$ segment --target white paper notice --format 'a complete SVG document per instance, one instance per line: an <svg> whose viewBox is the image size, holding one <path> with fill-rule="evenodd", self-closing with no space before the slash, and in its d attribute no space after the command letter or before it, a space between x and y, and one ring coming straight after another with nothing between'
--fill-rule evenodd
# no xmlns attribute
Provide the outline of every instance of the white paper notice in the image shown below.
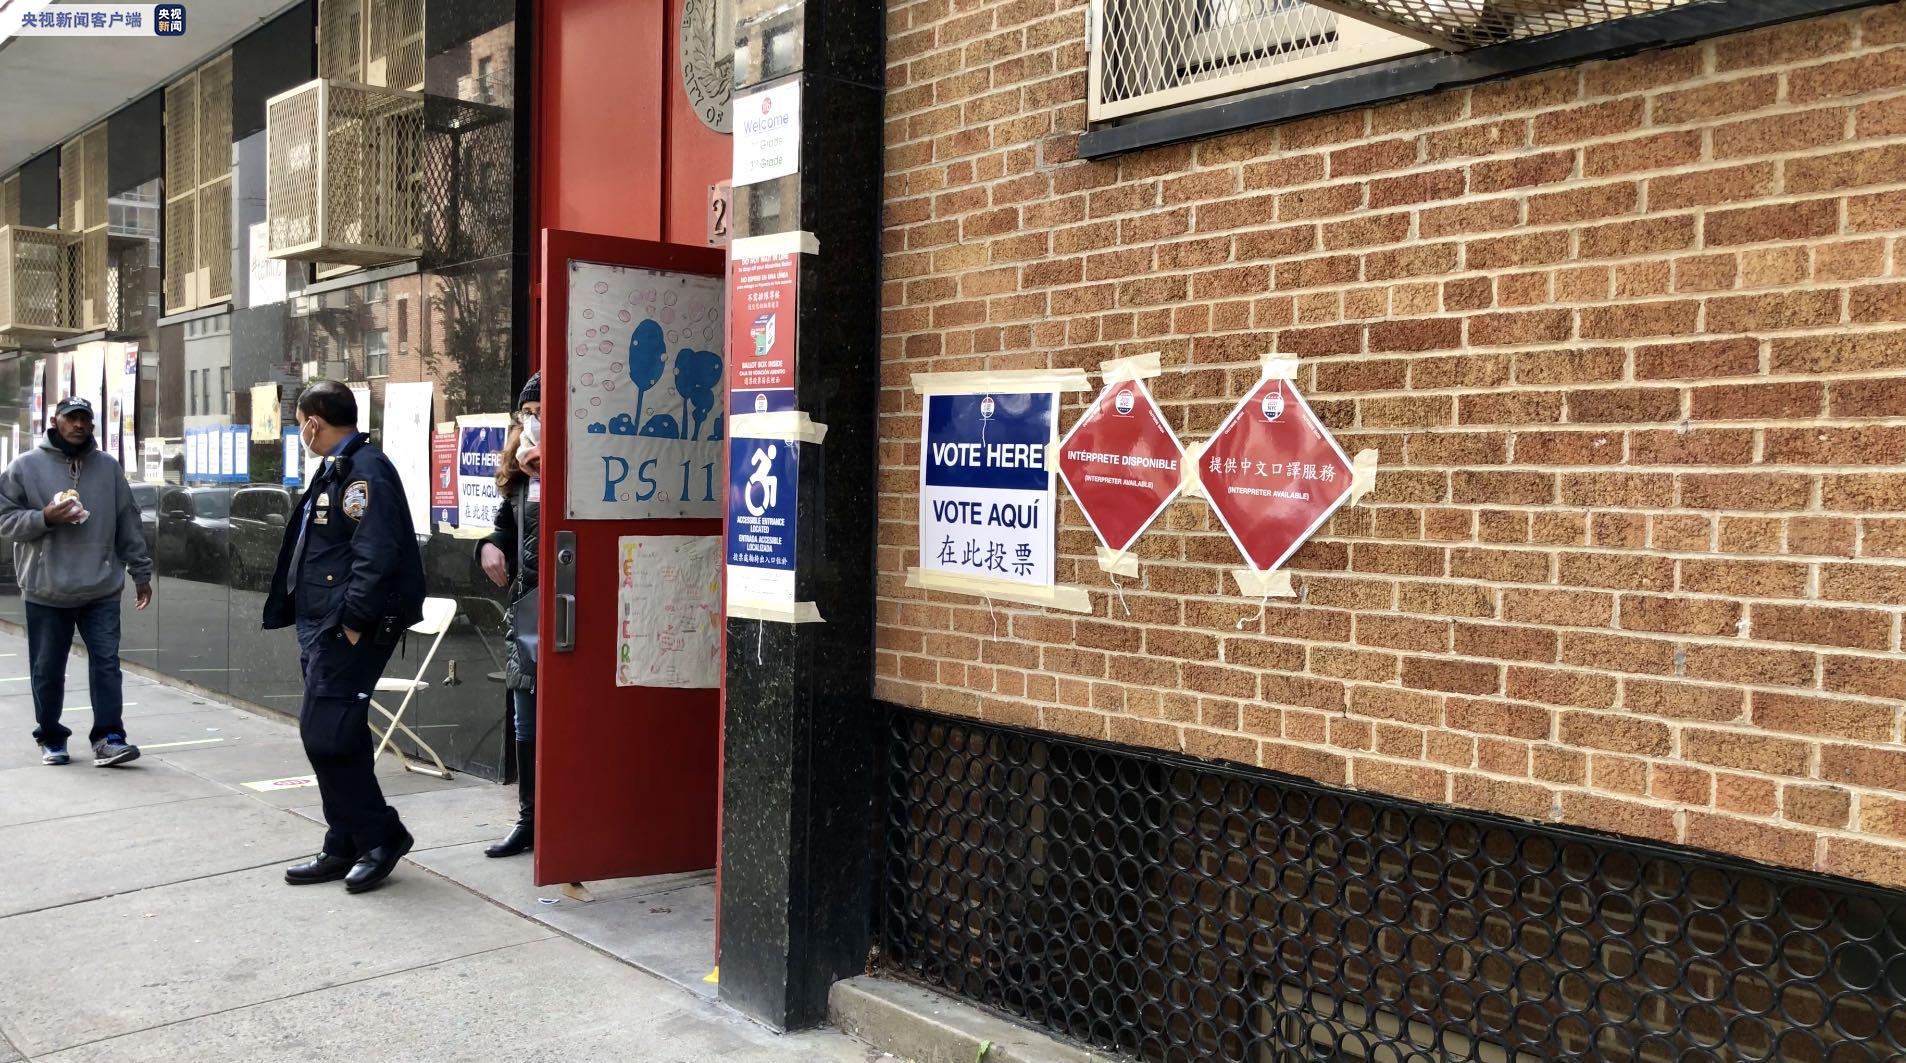
<svg viewBox="0 0 1906 1063"><path fill-rule="evenodd" d="M368 384L350 384L349 387L354 399L358 416L358 425L361 431L369 431L372 423L371 412L371 391Z"/></svg>
<svg viewBox="0 0 1906 1063"><path fill-rule="evenodd" d="M625 536L618 538L618 613L616 685L712 689L720 684L721 662L719 640L721 628L720 567L722 540L719 536Z"/></svg>
<svg viewBox="0 0 1906 1063"><path fill-rule="evenodd" d="M384 412L381 433L382 449L397 470L408 504L413 526L418 534L429 534L431 471L430 443L433 384L427 381L415 383L392 383L385 385Z"/></svg>
<svg viewBox="0 0 1906 1063"><path fill-rule="evenodd" d="M800 87L797 79L775 87L737 96L733 100L734 127L732 187L736 188L793 174L798 170L801 129Z"/></svg>
<svg viewBox="0 0 1906 1063"><path fill-rule="evenodd" d="M286 297L286 263L282 260L268 257L268 222L259 222L250 226L248 232L248 306L255 307L284 301Z"/></svg>

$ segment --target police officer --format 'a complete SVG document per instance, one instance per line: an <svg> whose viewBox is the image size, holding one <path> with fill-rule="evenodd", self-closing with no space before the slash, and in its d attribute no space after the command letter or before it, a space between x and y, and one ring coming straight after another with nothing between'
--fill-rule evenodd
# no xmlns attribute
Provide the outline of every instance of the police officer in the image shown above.
<svg viewBox="0 0 1906 1063"><path fill-rule="evenodd" d="M323 379L310 386L296 403L301 439L310 452L324 457L286 530L265 608L264 627L269 630L295 625L300 644L305 691L300 713L300 734L319 787L327 829L322 849L313 860L287 868L286 883L300 885L344 879L348 892L371 890L387 878L414 843L395 810L386 803L374 773L374 748L368 724L369 698L402 633L421 618L425 577L404 491L393 464L358 429L354 394L342 383Z"/></svg>

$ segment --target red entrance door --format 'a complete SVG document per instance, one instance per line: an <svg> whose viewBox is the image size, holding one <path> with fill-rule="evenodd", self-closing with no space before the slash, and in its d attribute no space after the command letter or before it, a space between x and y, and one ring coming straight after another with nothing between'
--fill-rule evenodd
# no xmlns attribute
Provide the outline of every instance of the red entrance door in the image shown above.
<svg viewBox="0 0 1906 1063"><path fill-rule="evenodd" d="M646 581L691 578L683 561L706 538L714 574L719 574L722 410L720 299L725 256L714 249L545 229L542 234L538 344L546 429L542 503L535 882L544 884L679 872L715 867L719 800L719 652L706 647L721 631L718 599L700 629L680 593L665 635L646 605L663 595L643 592L632 609L620 605L626 556L673 558L668 573L645 572ZM628 537L653 537L648 554ZM641 638L666 637L662 653Z"/></svg>

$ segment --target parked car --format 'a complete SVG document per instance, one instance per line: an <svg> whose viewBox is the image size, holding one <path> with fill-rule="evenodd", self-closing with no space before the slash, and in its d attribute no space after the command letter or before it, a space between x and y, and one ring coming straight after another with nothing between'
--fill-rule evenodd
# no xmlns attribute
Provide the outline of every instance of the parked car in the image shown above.
<svg viewBox="0 0 1906 1063"><path fill-rule="evenodd" d="M254 485L239 489L231 497L229 544L231 586L238 588L267 591L287 523L296 503L289 489L274 485Z"/></svg>
<svg viewBox="0 0 1906 1063"><path fill-rule="evenodd" d="M148 556L152 556L156 550L158 517L161 489L156 485L141 483L131 483L130 487L139 510L141 527L147 548Z"/></svg>
<svg viewBox="0 0 1906 1063"><path fill-rule="evenodd" d="M208 582L223 582L232 489L215 487L173 487L162 492L159 508L155 556L160 574Z"/></svg>

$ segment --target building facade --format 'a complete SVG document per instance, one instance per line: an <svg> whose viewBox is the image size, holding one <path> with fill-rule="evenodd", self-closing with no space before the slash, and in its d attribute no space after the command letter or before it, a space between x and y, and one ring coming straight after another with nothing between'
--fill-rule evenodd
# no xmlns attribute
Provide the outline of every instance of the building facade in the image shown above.
<svg viewBox="0 0 1906 1063"><path fill-rule="evenodd" d="M1906 131L1906 6L1827 5L1780 25L1662 23L1611 44L1581 27L1488 52L1424 53L1418 40L1338 41L1338 15L1302 4L1188 6L920 0L889 5L876 696L897 708L884 946L898 969L1094 1042L1155 1059L1887 1059L1904 1050L1898 977L1878 974L1899 933L1839 922L1906 883L1906 748L1902 740L1906 389L1902 389L1900 134ZM1294 384L1345 449L1381 455L1373 492L1335 515L1291 560L1293 598L1239 593L1240 553L1204 498L1180 498L1135 544L1136 574L1105 572L1091 526L1063 491L1057 579L1090 592L1086 615L918 588L922 399L913 373L1086 369L1150 351L1162 356L1150 388L1182 441L1207 440L1275 357L1297 359ZM1231 51L1188 60L1223 30ZM1438 5L1330 5L1423 14ZM1062 434L1094 395L1070 395ZM1835 972L1836 945L1863 970Z"/></svg>
<svg viewBox="0 0 1906 1063"><path fill-rule="evenodd" d="M208 37L189 33L183 69L153 69L151 88L103 118L101 181L56 143L4 176L8 224L70 231L86 214L60 208L97 190L108 207L112 270L82 282L110 287L113 312L54 333L23 333L0 339L1 426L13 451L36 444L40 418L66 393L86 394L123 413L124 437L103 436L138 486L159 574L153 607L126 617L125 658L209 690L280 711L294 711L301 695L295 653L281 638L259 630L259 617L278 538L301 482L283 435L302 384L322 377L346 381L358 393L361 424L383 434L393 385L402 385L398 406L434 429L473 415L507 416L529 364L518 309L528 224L518 201L528 190L514 136L516 6L306 1L242 19L243 30L207 55ZM356 266L267 258L268 101L319 77L383 85L419 103L408 248L379 262ZM502 601L472 569L472 543L445 524L424 520L431 594L459 599L459 620L439 658L451 663L407 712L452 767L492 777L504 774L506 725L500 693ZM414 494L427 493L432 466L421 449L406 446ZM20 51L73 47L69 42L22 37ZM18 596L0 598L0 618L22 621ZM150 54L127 42L122 60L135 67ZM128 351L136 361L136 383L120 370ZM395 28L369 41L370 24Z"/></svg>
<svg viewBox="0 0 1906 1063"><path fill-rule="evenodd" d="M126 658L231 698L283 711L301 691L291 639L257 631L263 580L301 480L290 403L309 380L342 379L428 504L420 533L432 594L457 600L459 617L408 720L459 771L503 775L502 603L471 564L484 514L464 498L530 371L550 374L539 710L539 883L720 867L722 997L778 1027L821 1021L830 982L868 970L921 982L1109 1052L1149 1061L1752 1060L1841 1063L1906 1058L1906 35L1906 3L1868 0L926 0L628 4L304 0L168 61L125 107L77 121L0 172L5 230L55 230L72 284L36 330L0 299L1 449L31 446L58 397L87 393L109 408L160 567L156 604L127 618ZM1057 435L1076 425L1112 360L1145 379L1168 427L1197 453L1260 381L1285 378L1346 452L1374 455L1374 481L1283 564L1290 584L1239 585L1240 550L1206 498L1178 496L1118 562L1060 484L1051 600L961 592L920 580L926 373L991 394L1022 372L1083 382L1054 407ZM755 415L783 462L786 609L716 597L688 630L698 681L625 682L639 551L733 531L735 486L731 418ZM285 150L289 106L321 78L353 114L317 154L352 161L383 196L340 225L282 208L315 157ZM706 508L646 509L573 477L659 438L707 465ZM733 261L784 258L779 322L711 301ZM693 367L778 349L786 359L744 410ZM730 166L733 129L789 130L775 150ZM27 255L12 282L57 268ZM676 351L641 348L649 320Z"/></svg>

